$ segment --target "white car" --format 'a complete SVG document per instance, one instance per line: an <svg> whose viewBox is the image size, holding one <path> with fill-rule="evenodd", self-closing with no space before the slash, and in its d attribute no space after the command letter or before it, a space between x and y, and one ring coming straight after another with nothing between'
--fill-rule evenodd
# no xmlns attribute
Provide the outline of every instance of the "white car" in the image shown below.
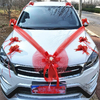
<svg viewBox="0 0 100 100"><path fill-rule="evenodd" d="M83 23L78 16L74 8L70 3L60 2L30 2L23 10L17 21L17 22L13 19L9 22L14 28L13 32L10 34L2 45L0 51L0 63L1 83L1 87L3 92L7 99L12 100L85 100L89 100L94 93L97 85L97 81L99 72L99 60L98 51L96 46L90 37L85 30L84 26L87 26L87 19L82 19Z"/></svg>

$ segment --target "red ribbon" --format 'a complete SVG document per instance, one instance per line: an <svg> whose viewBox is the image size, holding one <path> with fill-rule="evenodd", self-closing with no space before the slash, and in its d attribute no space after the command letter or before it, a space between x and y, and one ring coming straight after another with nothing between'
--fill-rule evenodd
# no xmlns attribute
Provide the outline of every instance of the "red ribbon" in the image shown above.
<svg viewBox="0 0 100 100"><path fill-rule="evenodd" d="M87 51L88 47L87 49L87 46L85 46L79 45L77 49L74 50L79 51L83 51L84 54L85 52L88 56L89 54Z"/></svg>
<svg viewBox="0 0 100 100"><path fill-rule="evenodd" d="M85 37L80 37L79 40L79 42L84 42L87 46L88 48L92 50L92 51L97 53L98 55L98 52L91 48L87 43L89 43L90 45L90 43L87 38L88 37L83 38Z"/></svg>
<svg viewBox="0 0 100 100"><path fill-rule="evenodd" d="M12 55L16 52L22 53L21 52L23 51L19 50L19 46L17 45L13 46L11 46L9 50L9 53L6 54L9 55L13 54ZM10 57L11 57L12 56L10 56Z"/></svg>
<svg viewBox="0 0 100 100"><path fill-rule="evenodd" d="M52 55L54 56L48 54L46 51L45 55L46 55L45 59L42 60L42 61L47 63L47 64L44 69L44 79L48 82L50 82L54 79L58 80L57 81L57 87L59 87L59 79L57 71L58 65L56 63L61 60L59 59L61 58L57 58L56 55ZM48 78L45 77L46 72L48 69Z"/></svg>
<svg viewBox="0 0 100 100"><path fill-rule="evenodd" d="M89 24L87 20L87 18L83 19L82 18L82 22L83 26L85 22L86 23Z"/></svg>
<svg viewBox="0 0 100 100"><path fill-rule="evenodd" d="M34 2L31 1L23 8L24 10L27 6L32 5L33 7L34 3Z"/></svg>
<svg viewBox="0 0 100 100"><path fill-rule="evenodd" d="M59 54L72 42L73 41L86 29L82 26L83 27L81 27L69 37L66 39L65 40L57 49L54 54L57 56Z"/></svg>
<svg viewBox="0 0 100 100"><path fill-rule="evenodd" d="M9 50L9 54L8 52L7 55L10 55L10 59L14 53L17 52L21 53L23 51L19 50L19 46L17 45L13 46L11 46ZM9 73L9 77L11 77L10 70L9 61L8 63Z"/></svg>
<svg viewBox="0 0 100 100"><path fill-rule="evenodd" d="M87 38L88 37L80 37L79 40L79 42L85 42L90 43Z"/></svg>
<svg viewBox="0 0 100 100"><path fill-rule="evenodd" d="M5 41L6 42L10 40L11 42L4 47L4 50L6 46L7 47L9 45L13 44L15 42L19 42L21 41L17 38L19 37L16 37L12 38L14 37L10 38L9 40Z"/></svg>
<svg viewBox="0 0 100 100"><path fill-rule="evenodd" d="M16 25L17 21L15 19L11 19L9 25L14 24L12 25Z"/></svg>
<svg viewBox="0 0 100 100"><path fill-rule="evenodd" d="M68 2L67 1L66 6L72 6L72 4Z"/></svg>
<svg viewBox="0 0 100 100"><path fill-rule="evenodd" d="M57 71L58 66L57 63L58 62L60 61L60 58L57 58L58 55L75 39L84 31L84 27L81 27L74 33L69 37L66 39L65 40L58 48L53 55L47 54L49 53L45 51L32 37L22 29L19 27L15 25L14 28L15 31L17 32L23 37L31 44L46 58L42 60L42 61L47 63L44 69L44 79L48 82L50 82L54 79L58 80L57 81L57 87L59 87L59 79ZM45 77L46 72L48 69L48 78Z"/></svg>
<svg viewBox="0 0 100 100"><path fill-rule="evenodd" d="M34 2L31 1L31 3L30 1L28 5L32 5L33 7L34 3Z"/></svg>
<svg viewBox="0 0 100 100"><path fill-rule="evenodd" d="M12 41L8 44L10 45L15 42L19 42L21 41L17 38L19 37L14 37L13 39L13 37L9 40Z"/></svg>

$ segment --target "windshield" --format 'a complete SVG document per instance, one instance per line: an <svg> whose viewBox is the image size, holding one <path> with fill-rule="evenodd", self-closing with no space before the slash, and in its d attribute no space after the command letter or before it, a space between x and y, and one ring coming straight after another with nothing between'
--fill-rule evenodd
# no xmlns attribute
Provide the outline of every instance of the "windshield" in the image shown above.
<svg viewBox="0 0 100 100"><path fill-rule="evenodd" d="M36 6L32 7L26 7L26 8L23 12L18 22L18 26L22 28L31 29L73 29L81 27L81 24L73 8L72 7L60 6Z"/></svg>

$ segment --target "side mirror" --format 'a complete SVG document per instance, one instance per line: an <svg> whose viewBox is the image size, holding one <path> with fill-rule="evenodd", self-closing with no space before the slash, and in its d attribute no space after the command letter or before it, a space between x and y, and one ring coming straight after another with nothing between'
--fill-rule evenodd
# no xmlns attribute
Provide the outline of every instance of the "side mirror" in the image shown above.
<svg viewBox="0 0 100 100"><path fill-rule="evenodd" d="M87 18L83 19L82 18L82 23L84 27L87 27L89 24L89 20L88 22Z"/></svg>
<svg viewBox="0 0 100 100"><path fill-rule="evenodd" d="M12 26L16 25L17 21L15 19L11 19L9 25Z"/></svg>
<svg viewBox="0 0 100 100"><path fill-rule="evenodd" d="M12 22L10 26L14 26L14 24Z"/></svg>

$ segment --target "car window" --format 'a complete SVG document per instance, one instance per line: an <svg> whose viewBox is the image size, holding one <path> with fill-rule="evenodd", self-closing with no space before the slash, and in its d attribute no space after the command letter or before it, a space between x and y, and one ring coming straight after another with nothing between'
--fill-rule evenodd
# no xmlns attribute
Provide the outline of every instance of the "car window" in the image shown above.
<svg viewBox="0 0 100 100"><path fill-rule="evenodd" d="M76 13L72 7L62 6L44 6L46 7L42 6L35 6L33 7L26 7L26 8L23 12L18 23L18 27L19 26L23 28L41 29L70 29L79 28L81 26L80 22Z"/></svg>

